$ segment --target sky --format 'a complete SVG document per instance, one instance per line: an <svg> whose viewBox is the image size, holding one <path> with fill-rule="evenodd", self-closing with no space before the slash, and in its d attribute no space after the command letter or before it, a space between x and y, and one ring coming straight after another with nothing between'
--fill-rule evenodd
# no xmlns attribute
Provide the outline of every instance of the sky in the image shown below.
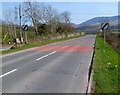
<svg viewBox="0 0 120 95"><path fill-rule="evenodd" d="M118 15L118 2L43 2L46 4L53 6L53 8L58 9L56 10L60 13L64 11L69 11L71 14L71 22L77 24L79 24L85 21L95 17L108 16L114 16ZM4 19L4 15L3 12L5 12L7 10L13 10L15 6L17 6L23 2L2 2L2 19ZM1 13L0 16L1 18Z"/></svg>

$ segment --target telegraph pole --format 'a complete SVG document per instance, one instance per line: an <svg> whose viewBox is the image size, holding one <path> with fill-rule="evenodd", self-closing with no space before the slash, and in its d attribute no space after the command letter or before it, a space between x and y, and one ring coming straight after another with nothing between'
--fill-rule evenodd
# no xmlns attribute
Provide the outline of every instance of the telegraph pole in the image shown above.
<svg viewBox="0 0 120 95"><path fill-rule="evenodd" d="M15 21L14 19L15 24L18 24L17 20L18 22L18 15L16 14L18 14L17 10L18 10L16 6L15 8ZM14 28L15 28L14 31L15 29L14 33L15 39L17 36L16 29L16 25Z"/></svg>
<svg viewBox="0 0 120 95"><path fill-rule="evenodd" d="M21 28L22 24L21 26L22 22L21 9L21 5L19 5L19 19L20 31L20 38L22 38L22 30Z"/></svg>

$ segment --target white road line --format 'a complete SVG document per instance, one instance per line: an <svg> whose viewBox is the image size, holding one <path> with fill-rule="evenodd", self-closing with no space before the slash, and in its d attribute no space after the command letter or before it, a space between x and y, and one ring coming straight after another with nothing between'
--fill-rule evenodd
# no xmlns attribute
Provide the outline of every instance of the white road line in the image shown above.
<svg viewBox="0 0 120 95"><path fill-rule="evenodd" d="M55 53L57 52L55 51L54 51L50 53L41 57L35 60L40 60L46 57Z"/></svg>
<svg viewBox="0 0 120 95"><path fill-rule="evenodd" d="M46 57L48 57L48 56L53 54L57 52L55 51L54 51L50 53L41 57L35 60L40 60ZM65 46L63 47L62 48L62 49L67 47L69 46Z"/></svg>
<svg viewBox="0 0 120 95"><path fill-rule="evenodd" d="M63 48L61 49L66 48L70 46L66 46L62 47Z"/></svg>
<svg viewBox="0 0 120 95"><path fill-rule="evenodd" d="M0 76L0 78L4 77L5 76L18 70L19 69L15 69L13 70L8 72Z"/></svg>

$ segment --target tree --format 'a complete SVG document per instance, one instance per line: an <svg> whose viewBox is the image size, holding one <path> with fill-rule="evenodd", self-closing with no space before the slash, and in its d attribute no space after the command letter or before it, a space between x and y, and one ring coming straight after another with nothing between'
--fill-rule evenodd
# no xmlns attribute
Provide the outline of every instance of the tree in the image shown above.
<svg viewBox="0 0 120 95"><path fill-rule="evenodd" d="M62 14L61 12L61 19L63 23L66 28L65 33L69 32L70 20L70 12L66 11L65 10Z"/></svg>
<svg viewBox="0 0 120 95"><path fill-rule="evenodd" d="M40 7L40 3L32 2L25 2L24 5L24 14L25 18L27 18L32 21L35 31L36 35L38 35L38 31L37 24L41 22L39 21L42 21L42 16L43 18L42 13L42 9L41 8L42 4Z"/></svg>
<svg viewBox="0 0 120 95"><path fill-rule="evenodd" d="M43 18L45 23L46 24L50 26L50 33L53 34L55 33L57 28L58 28L58 24L60 23L60 16L57 11L57 10L52 7L53 6L48 5L44 5L43 10L44 10L43 14Z"/></svg>
<svg viewBox="0 0 120 95"><path fill-rule="evenodd" d="M70 15L71 13L67 11L64 11L61 15L62 19L61 17L63 23L68 24L70 24Z"/></svg>
<svg viewBox="0 0 120 95"><path fill-rule="evenodd" d="M2 39L6 40L6 38L12 38L12 39L16 37L16 28L15 21L16 23L16 18L14 10L7 10L9 11L5 11L4 14L6 24L5 25L7 29L8 30L4 31L3 36L4 38ZM7 37L8 36L10 37Z"/></svg>

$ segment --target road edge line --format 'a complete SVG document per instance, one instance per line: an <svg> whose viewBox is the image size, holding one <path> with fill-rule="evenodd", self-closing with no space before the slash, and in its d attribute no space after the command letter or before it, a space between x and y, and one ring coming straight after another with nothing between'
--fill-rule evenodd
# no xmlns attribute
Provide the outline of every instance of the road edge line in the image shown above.
<svg viewBox="0 0 120 95"><path fill-rule="evenodd" d="M94 74L93 67L95 56L95 47L96 43L96 39L95 37L95 42L93 48L94 48L91 62L89 67L88 78L88 83L86 93L86 95L89 95L90 94L92 89L91 90L92 86L91 88L92 85L93 75ZM96 35L96 37L97 37L97 36Z"/></svg>

